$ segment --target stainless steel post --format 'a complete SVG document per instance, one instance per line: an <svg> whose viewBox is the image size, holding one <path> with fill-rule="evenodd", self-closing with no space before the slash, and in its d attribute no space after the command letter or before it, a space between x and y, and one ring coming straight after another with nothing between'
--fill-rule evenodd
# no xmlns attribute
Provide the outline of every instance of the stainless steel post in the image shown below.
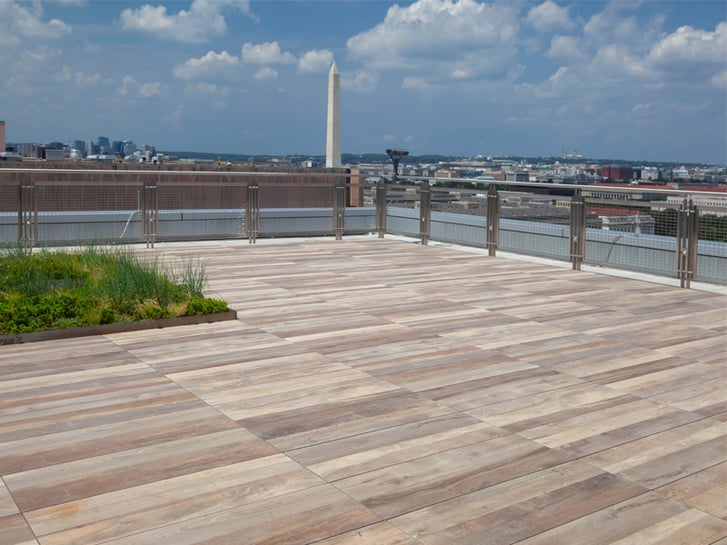
<svg viewBox="0 0 727 545"><path fill-rule="evenodd" d="M430 235L431 213L431 188L428 181L424 181L421 185L420 190L420 237L423 245L427 245Z"/></svg>
<svg viewBox="0 0 727 545"><path fill-rule="evenodd" d="M379 238L384 238L387 226L387 187L383 178L378 183L376 187L376 228Z"/></svg>
<svg viewBox="0 0 727 545"><path fill-rule="evenodd" d="M345 213L345 201L346 197L345 190L345 185L342 180L338 180L334 188L333 211L333 230L337 241L338 240L342 240L344 231Z"/></svg>
<svg viewBox="0 0 727 545"><path fill-rule="evenodd" d="M255 244L259 230L259 187L257 181L255 180L247 184L246 220L245 221L248 240L250 244Z"/></svg>
<svg viewBox="0 0 727 545"><path fill-rule="evenodd" d="M142 204L141 216L142 218L142 235L145 241L147 248L153 248L158 235L158 219L159 213L158 190L157 180L145 180L142 190Z"/></svg>
<svg viewBox="0 0 727 545"><path fill-rule="evenodd" d="M30 249L38 239L38 215L36 191L36 186L29 176L25 175L18 186L18 241L25 248Z"/></svg>
<svg viewBox="0 0 727 545"><path fill-rule="evenodd" d="M496 252L499 242L499 196L496 186L490 185L488 189L487 198L486 237L486 244L489 256L496 256Z"/></svg>
<svg viewBox="0 0 727 545"><path fill-rule="evenodd" d="M680 205L677 218L676 257L676 265L677 275L680 280L680 286L683 288L690 288L690 284L696 273L697 263L698 233L699 221L697 208L693 203L691 198L685 198Z"/></svg>
<svg viewBox="0 0 727 545"><path fill-rule="evenodd" d="M576 189L571 201L570 214L570 258L573 270L580 270L585 257L585 203L580 189Z"/></svg>

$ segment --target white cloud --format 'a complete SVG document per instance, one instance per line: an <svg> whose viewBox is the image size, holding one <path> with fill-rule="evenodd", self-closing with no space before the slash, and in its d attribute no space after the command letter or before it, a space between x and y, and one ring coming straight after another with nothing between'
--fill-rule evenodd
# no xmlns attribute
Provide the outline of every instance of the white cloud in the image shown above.
<svg viewBox="0 0 727 545"><path fill-rule="evenodd" d="M0 45L19 45L23 38L57 39L72 33L72 27L59 19L52 19L46 22L42 20L43 10L40 2L22 3L11 0L0 0Z"/></svg>
<svg viewBox="0 0 727 545"><path fill-rule="evenodd" d="M295 58L290 52L282 52L278 43L274 41L259 44L245 43L242 47L242 59L244 63L257 64L291 64L296 62Z"/></svg>
<svg viewBox="0 0 727 545"><path fill-rule="evenodd" d="M556 35L551 40L550 47L545 54L546 57L562 60L572 60L570 61L582 60L586 58L585 54L582 50L578 38L574 36L568 36Z"/></svg>
<svg viewBox="0 0 727 545"><path fill-rule="evenodd" d="M527 16L527 20L538 32L545 33L572 29L575 25L569 14L570 7L561 7L551 0L546 1L530 10Z"/></svg>
<svg viewBox="0 0 727 545"><path fill-rule="evenodd" d="M198 43L206 41L213 37L225 34L227 27L225 20L220 11L227 7L233 7L254 18L250 10L249 0L193 0L189 10L181 10L176 13L168 14L166 6L160 5L154 6L146 4L137 9L126 8L121 14L121 24L124 29L149 33L161 38L184 42Z"/></svg>
<svg viewBox="0 0 727 545"><path fill-rule="evenodd" d="M711 83L718 88L727 90L727 69L713 76L710 80Z"/></svg>
<svg viewBox="0 0 727 545"><path fill-rule="evenodd" d="M59 72L53 75L53 81L60 83L65 83L71 81L73 81L78 88L92 87L98 85L102 80L101 74L86 74L80 71L73 72L73 71L68 65L64 65Z"/></svg>
<svg viewBox="0 0 727 545"><path fill-rule="evenodd" d="M344 74L341 77L341 86L345 89L360 92L368 92L374 90L377 86L379 78L377 74L361 70L352 75Z"/></svg>
<svg viewBox="0 0 727 545"><path fill-rule="evenodd" d="M722 68L727 64L727 23L723 22L717 26L713 32L693 28L689 26L682 26L672 33L664 37L654 45L648 55L647 61L654 67L665 70L690 71L706 66Z"/></svg>
<svg viewBox="0 0 727 545"><path fill-rule="evenodd" d="M519 27L516 5L501 3L489 4L468 0L420 0L405 7L394 5L388 10L384 21L368 31L355 35L347 41L347 50L352 59L362 61L368 70L399 70L430 80L448 79L452 73L466 70L469 77L495 77L504 74L515 58Z"/></svg>
<svg viewBox="0 0 727 545"><path fill-rule="evenodd" d="M195 85L196 90L202 94L217 95L225 95L229 94L231 90L229 86L216 84L205 82L200 82Z"/></svg>
<svg viewBox="0 0 727 545"><path fill-rule="evenodd" d="M299 57L297 68L298 72L304 74L311 74L324 73L328 71L333 62L333 53L328 50L312 50L304 53Z"/></svg>
<svg viewBox="0 0 727 545"><path fill-rule="evenodd" d="M637 112L650 110L652 108L652 104L653 103L650 102L646 103L641 103L637 104L632 108L632 112L636 113Z"/></svg>
<svg viewBox="0 0 727 545"><path fill-rule="evenodd" d="M64 65L61 69L61 71L57 73L53 76L53 81L61 83L69 81L72 77L72 70L68 65Z"/></svg>
<svg viewBox="0 0 727 545"><path fill-rule="evenodd" d="M603 47L598 50L591 63L590 69L593 75L604 79L609 78L613 81L618 81L627 78L648 78L654 76L644 64L642 59L632 54L628 47L618 44L612 44Z"/></svg>
<svg viewBox="0 0 727 545"><path fill-rule="evenodd" d="M270 67L265 66L258 69L253 77L257 80L262 81L262 80L275 79L278 77L278 72Z"/></svg>
<svg viewBox="0 0 727 545"><path fill-rule="evenodd" d="M146 98L150 97L159 96L163 94L162 86L160 82L148 82L141 85L138 92L140 97Z"/></svg>
<svg viewBox="0 0 727 545"><path fill-rule="evenodd" d="M164 90L162 84L159 82L152 82L142 83L138 81L132 75L125 75L122 79L122 85L115 90L115 94L119 96L132 98L136 97L147 98L164 95Z"/></svg>
<svg viewBox="0 0 727 545"><path fill-rule="evenodd" d="M237 70L239 63L239 59L223 50L222 52L218 53L211 51L201 57L188 59L182 64L175 67L173 71L174 76L180 79L190 80L193 79L215 79L220 78L224 79Z"/></svg>
<svg viewBox="0 0 727 545"><path fill-rule="evenodd" d="M645 20L640 20L634 15L625 16L622 11L636 6L628 2L610 2L603 11L593 15L583 27L583 34L585 41L595 48L605 45L614 44L619 44L627 47L634 52L646 52L651 46L663 33L662 29L665 19L665 14L655 14Z"/></svg>
<svg viewBox="0 0 727 545"><path fill-rule="evenodd" d="M41 63L59 56L62 54L62 50L57 48L52 48L44 46L40 46L32 50L26 50L21 53L21 57L24 63L33 62Z"/></svg>
<svg viewBox="0 0 727 545"><path fill-rule="evenodd" d="M83 6L87 4L87 0L45 0L51 3L58 4L64 6Z"/></svg>
<svg viewBox="0 0 727 545"><path fill-rule="evenodd" d="M406 89L423 90L428 90L432 88L432 85L425 80L421 78L413 76L410 76L403 79L402 87Z"/></svg>

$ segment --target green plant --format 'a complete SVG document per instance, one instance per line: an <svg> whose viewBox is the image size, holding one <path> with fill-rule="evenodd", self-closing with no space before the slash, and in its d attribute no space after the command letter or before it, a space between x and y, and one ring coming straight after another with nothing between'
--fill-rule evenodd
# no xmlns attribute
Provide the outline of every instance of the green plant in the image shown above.
<svg viewBox="0 0 727 545"><path fill-rule="evenodd" d="M181 283L186 289L189 295L193 297L201 297L206 283L206 262L199 259L192 259L190 258L182 263L179 268L178 275L181 279Z"/></svg>
<svg viewBox="0 0 727 545"><path fill-rule="evenodd" d="M129 249L90 247L77 253L45 250L33 253L21 247L0 248L0 334L14 334L49 329L113 323L123 321L157 319L186 314L195 315L219 312L228 309L223 301L205 299L202 293L206 280L206 263L191 259L181 264L180 282L175 282L173 272L156 257L145 259Z"/></svg>
<svg viewBox="0 0 727 545"><path fill-rule="evenodd" d="M189 299L187 306L187 315L193 316L198 315L210 314L222 312L228 310L227 304L223 301L215 299L204 299L200 297L193 297Z"/></svg>

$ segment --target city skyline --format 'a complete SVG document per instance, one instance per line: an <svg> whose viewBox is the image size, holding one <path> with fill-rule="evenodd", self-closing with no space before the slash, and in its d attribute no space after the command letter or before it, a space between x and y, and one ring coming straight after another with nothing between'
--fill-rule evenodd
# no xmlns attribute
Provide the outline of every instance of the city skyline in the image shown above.
<svg viewBox="0 0 727 545"><path fill-rule="evenodd" d="M426 0L415 2L248 2L236 0L153 2L62 0L35 3L0 0L0 46L5 52L7 70L0 73L0 118L6 121L8 142L91 140L108 133L158 148L244 154L325 154L328 71L335 60L341 74L341 146L343 153L368 153L403 146L416 154L557 156L575 148L586 156L635 160L725 164L727 160L727 27L725 2L493 2Z"/></svg>

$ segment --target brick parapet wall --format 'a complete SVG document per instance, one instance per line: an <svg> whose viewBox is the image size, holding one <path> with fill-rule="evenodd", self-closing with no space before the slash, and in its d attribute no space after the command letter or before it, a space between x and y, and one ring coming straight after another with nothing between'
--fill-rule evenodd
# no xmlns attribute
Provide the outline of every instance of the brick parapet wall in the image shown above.
<svg viewBox="0 0 727 545"><path fill-rule="evenodd" d="M346 169L277 169L262 167L243 167L167 164L162 165L86 163L29 163L0 165L0 212L17 211L17 187L21 182L36 185L38 211L133 210L138 209L142 187L145 182L157 182L159 209L210 209L241 208L246 205L247 185L255 181L260 188L259 203L262 208L300 208L331 207L333 200L333 188L338 182L357 184L360 180ZM349 191L348 202L349 206L361 206L363 202L361 190ZM63 168L63 172L48 170Z"/></svg>

